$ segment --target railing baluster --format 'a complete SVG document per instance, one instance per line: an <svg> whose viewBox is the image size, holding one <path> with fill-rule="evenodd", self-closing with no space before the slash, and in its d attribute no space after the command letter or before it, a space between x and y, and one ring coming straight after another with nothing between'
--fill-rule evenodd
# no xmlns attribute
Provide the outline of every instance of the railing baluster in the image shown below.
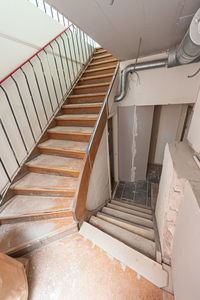
<svg viewBox="0 0 200 300"><path fill-rule="evenodd" d="M12 107L7 93L5 89L0 85L0 87L3 91L5 95L9 105L11 111L16 124L18 130L23 144L25 149L28 155L28 150L23 136L20 128L16 117L14 111Z"/></svg>
<svg viewBox="0 0 200 300"><path fill-rule="evenodd" d="M11 181L11 179L6 168L4 163L3 162L1 157L0 160L0 161L4 170L5 173L9 181L10 183Z"/></svg>
<svg viewBox="0 0 200 300"><path fill-rule="evenodd" d="M11 76L11 77L13 80L16 86L20 99L25 115L30 129L34 142L36 143L36 139L31 125L26 109L21 93L18 85L16 81L12 75Z"/></svg>
<svg viewBox="0 0 200 300"><path fill-rule="evenodd" d="M49 44L50 48L52 49L52 53L53 55L56 68L59 81L59 83L61 91L62 97L64 97L63 91L60 79L60 75L59 75L57 63L54 52L53 48L51 44Z"/></svg>
<svg viewBox="0 0 200 300"><path fill-rule="evenodd" d="M38 54L36 55L38 59L39 60L43 75L45 83L45 84L47 91L49 99L50 105L53 113L54 111L52 101L48 86L46 77L42 61Z"/></svg>
<svg viewBox="0 0 200 300"><path fill-rule="evenodd" d="M85 58L85 54L84 54L82 42L80 29L78 27L79 34L79 38L81 47L82 55L83 64L85 64L86 59Z"/></svg>
<svg viewBox="0 0 200 300"><path fill-rule="evenodd" d="M45 13L47 13L46 8L45 1L43 0L43 5Z"/></svg>
<svg viewBox="0 0 200 300"><path fill-rule="evenodd" d="M25 78L29 92L31 99L33 105L37 120L38 120L38 123L42 134L42 128L41 124L37 110L34 100L33 96L29 83L28 79L26 74L22 68L19 69L22 71L22 72Z"/></svg>
<svg viewBox="0 0 200 300"><path fill-rule="evenodd" d="M64 50L66 59L65 59L68 71L70 82L70 87L72 87L72 81L70 72L69 67L67 54L64 40L62 36L62 34L60 37L63 43Z"/></svg>
<svg viewBox="0 0 200 300"><path fill-rule="evenodd" d="M3 130L4 134L6 137L8 143L10 147L14 157L17 163L18 167L20 167L20 164L16 154L13 147L11 142L9 138L5 128L1 119L0 118L0 123Z"/></svg>
<svg viewBox="0 0 200 300"><path fill-rule="evenodd" d="M71 35L71 38L73 47L75 60L77 72L78 74L78 67L76 54L75 47L74 43L73 34L70 28L69 27L69 31Z"/></svg>
<svg viewBox="0 0 200 300"><path fill-rule="evenodd" d="M37 86L40 96L41 101L43 108L46 119L48 122L48 118L44 103L42 95L39 84L37 76L33 65L30 60L29 62L32 68L34 75Z"/></svg>
<svg viewBox="0 0 200 300"><path fill-rule="evenodd" d="M69 50L71 62L72 66L73 74L74 79L73 77L73 82L75 79L75 73L74 68L72 55L71 50L69 39L67 34L66 31L64 32L67 38Z"/></svg>
<svg viewBox="0 0 200 300"><path fill-rule="evenodd" d="M77 31L75 27L75 33L74 33L76 37L77 49L78 49L79 59L79 63L81 63L80 49L79 47L78 40Z"/></svg>
<svg viewBox="0 0 200 300"><path fill-rule="evenodd" d="M64 80L66 88L66 92L68 88L67 86L67 83L65 75L63 62L62 57L62 56L59 43L58 44L57 38L55 41L58 47L60 57L61 65L63 72Z"/></svg>
<svg viewBox="0 0 200 300"><path fill-rule="evenodd" d="M49 62L48 55L47 51L44 49L43 50L46 55L47 59L47 61L50 73L53 86L56 98L56 100L59 107L59 105L58 97L57 93L54 80L51 70Z"/></svg>

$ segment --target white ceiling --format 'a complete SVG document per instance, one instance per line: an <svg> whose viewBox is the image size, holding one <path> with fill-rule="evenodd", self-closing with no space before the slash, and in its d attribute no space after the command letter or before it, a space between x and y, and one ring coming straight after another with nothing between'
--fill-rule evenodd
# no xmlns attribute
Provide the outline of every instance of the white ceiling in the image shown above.
<svg viewBox="0 0 200 300"><path fill-rule="evenodd" d="M193 15L200 6L200 0L114 0L112 7L110 4L111 0L47 0L47 2L53 6L75 24L90 35L97 42L120 60L130 59L136 57L140 36L142 40L140 55L148 55L158 51L165 50L179 43L187 30Z"/></svg>

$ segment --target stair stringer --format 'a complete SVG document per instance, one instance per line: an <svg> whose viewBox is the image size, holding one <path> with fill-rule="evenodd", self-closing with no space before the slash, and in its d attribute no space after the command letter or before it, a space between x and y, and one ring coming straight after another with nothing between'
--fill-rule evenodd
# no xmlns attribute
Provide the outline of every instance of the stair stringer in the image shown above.
<svg viewBox="0 0 200 300"><path fill-rule="evenodd" d="M123 243L100 230L90 224L84 221L79 232L83 237L89 240L94 244L101 248L107 253L118 260L126 266L130 268L139 274L158 287L163 288L168 286L168 275L167 271L163 269L162 265L156 262L148 257L133 249L129 247Z"/></svg>

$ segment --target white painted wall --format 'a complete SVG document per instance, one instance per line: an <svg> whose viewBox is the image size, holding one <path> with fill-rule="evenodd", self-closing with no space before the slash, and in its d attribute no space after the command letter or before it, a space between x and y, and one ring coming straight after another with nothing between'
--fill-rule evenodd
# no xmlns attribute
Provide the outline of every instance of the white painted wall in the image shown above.
<svg viewBox="0 0 200 300"><path fill-rule="evenodd" d="M197 101L194 107L194 111L190 126L188 134L188 140L194 150L199 154L200 152L200 92L199 90Z"/></svg>
<svg viewBox="0 0 200 300"><path fill-rule="evenodd" d="M177 219L175 233L174 238L174 242L172 258L172 272L174 291L176 300L186 300L190 299L195 300L200 300L199 276L200 278L200 261L199 257L200 249L200 205L199 207L200 196L199 191L195 191L188 182L185 187L184 197L182 201Z"/></svg>
<svg viewBox="0 0 200 300"><path fill-rule="evenodd" d="M159 122L159 126L157 140L154 159L154 163L157 164L161 164L163 163L164 151L166 144L176 140L176 137L180 118L182 109L182 105L178 104L180 105L165 105L161 107L161 110Z"/></svg>
<svg viewBox="0 0 200 300"><path fill-rule="evenodd" d="M199 84L199 80L198 76L190 79L187 76L194 73L198 67L196 63L188 65L180 66L172 68L162 68L142 71L138 72L139 78L139 82L136 74L129 74L129 78L127 86L128 87L126 97L117 105L121 106L126 106L135 105L139 106L148 105L163 105L172 104L195 103L197 96ZM166 53L159 54L145 57L138 60L138 63L145 61L149 61L161 59L166 57ZM128 60L120 63L120 70L123 70L126 66L135 62L135 60Z"/></svg>
<svg viewBox="0 0 200 300"><path fill-rule="evenodd" d="M1 67L0 72L0 80L4 78L8 74L32 55L39 49L47 43L62 31L64 27L32 4L28 1L24 0L1 0L0 4L0 63Z"/></svg>
<svg viewBox="0 0 200 300"><path fill-rule="evenodd" d="M108 142L108 130L107 125L106 125L98 150L93 167L91 175L89 184L87 197L86 208L89 210L94 210L105 203L106 201L110 199L111 195L110 175L110 171Z"/></svg>

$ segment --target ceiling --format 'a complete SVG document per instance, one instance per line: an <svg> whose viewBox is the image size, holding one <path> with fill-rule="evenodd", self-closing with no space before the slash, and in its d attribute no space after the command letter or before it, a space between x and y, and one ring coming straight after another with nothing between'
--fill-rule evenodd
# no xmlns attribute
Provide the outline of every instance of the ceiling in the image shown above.
<svg viewBox="0 0 200 300"><path fill-rule="evenodd" d="M179 43L187 30L193 15L200 6L200 0L114 0L113 6L109 4L113 1L111 0L45 0L50 4L55 7L58 11L64 15L76 25L86 32L103 47L120 60L134 59L137 55L140 37L142 38L140 52L140 56L147 55L167 49Z"/></svg>

